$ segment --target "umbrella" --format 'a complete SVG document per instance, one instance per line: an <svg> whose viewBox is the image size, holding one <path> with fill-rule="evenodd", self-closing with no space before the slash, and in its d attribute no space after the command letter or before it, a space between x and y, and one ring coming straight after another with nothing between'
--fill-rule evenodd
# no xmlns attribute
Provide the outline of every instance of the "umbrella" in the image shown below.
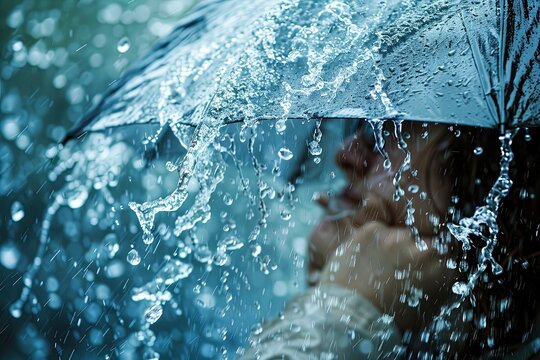
<svg viewBox="0 0 540 360"><path fill-rule="evenodd" d="M188 196L184 190L197 162L224 124L242 122L248 127L266 119L275 120L278 133L292 119L367 119L375 122L386 119L420 121L499 128L502 134L509 129L538 125L540 121L539 85L540 81L540 2L505 0L347 2L294 0L280 1L213 1L203 2L166 38L109 91L99 105L84 118L66 137L66 141L83 133L136 124L157 124L157 136L167 125L188 149L182 165L177 189L165 198L141 204L131 203L144 231L144 238L150 242L155 214L162 211L176 211ZM510 148L512 135L502 136L501 176L490 193L487 205L480 207L473 218L465 219L450 229L468 250L470 234L481 235L481 224L487 224L491 232L480 262L485 266L490 260L496 273L501 269L490 257L498 230L494 221L500 201L512 184L508 176L508 166L512 158ZM397 193L402 172L409 168L405 162L396 174ZM466 294L462 285L456 292ZM197 128L194 134L185 128Z"/></svg>
<svg viewBox="0 0 540 360"><path fill-rule="evenodd" d="M108 90L101 102L66 136L66 141L83 133L131 124L169 124L173 129L182 124L196 126L202 122L201 113L225 123L270 119L329 118L382 119L403 119L491 127L534 126L540 121L539 112L540 50L539 3L534 1L495 0L376 2L366 4L353 2L267 1L238 2L214 0L202 2L164 39Z"/></svg>

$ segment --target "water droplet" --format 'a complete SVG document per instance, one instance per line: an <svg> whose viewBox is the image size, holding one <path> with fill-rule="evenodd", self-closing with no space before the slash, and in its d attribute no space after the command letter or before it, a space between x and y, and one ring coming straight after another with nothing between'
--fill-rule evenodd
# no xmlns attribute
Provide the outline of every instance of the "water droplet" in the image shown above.
<svg viewBox="0 0 540 360"><path fill-rule="evenodd" d="M25 215L24 209L21 203L17 201L16 201L12 203L11 208L11 215L13 222L17 222L23 219Z"/></svg>
<svg viewBox="0 0 540 360"><path fill-rule="evenodd" d="M224 253L219 252L215 254L214 255L212 259L213 263L218 266L222 266L226 265L229 260L229 256L228 255Z"/></svg>
<svg viewBox="0 0 540 360"><path fill-rule="evenodd" d="M261 324L259 323L258 323L254 325L251 330L254 335L258 335L262 333L263 332L263 328Z"/></svg>
<svg viewBox="0 0 540 360"><path fill-rule="evenodd" d="M460 282L455 282L452 287L452 292L453 290L454 294L464 296L468 294L469 292L469 288L466 283Z"/></svg>
<svg viewBox="0 0 540 360"><path fill-rule="evenodd" d="M320 143L314 140L309 143L309 151L311 155L317 156L321 155L322 151L322 146L321 148Z"/></svg>
<svg viewBox="0 0 540 360"><path fill-rule="evenodd" d="M77 209L81 207L86 201L88 197L88 193L87 189L83 186L78 186L68 190L64 194L66 203L69 207L73 209Z"/></svg>
<svg viewBox="0 0 540 360"><path fill-rule="evenodd" d="M277 121L275 125L276 131L280 133L286 130L286 119L281 119Z"/></svg>
<svg viewBox="0 0 540 360"><path fill-rule="evenodd" d="M194 256L196 260L202 263L206 263L210 261L212 256L212 254L210 250L207 245L202 245L197 248L194 253Z"/></svg>
<svg viewBox="0 0 540 360"><path fill-rule="evenodd" d="M257 257L261 252L261 246L257 244L256 244L251 247L251 253L253 257Z"/></svg>
<svg viewBox="0 0 540 360"><path fill-rule="evenodd" d="M217 245L218 248L223 248L230 251L231 250L236 250L241 249L244 245L244 243L240 241L237 237L233 236L231 236L219 241Z"/></svg>
<svg viewBox="0 0 540 360"><path fill-rule="evenodd" d="M170 172L173 172L178 170L178 168L175 164L170 161L167 161L165 165L167 170Z"/></svg>
<svg viewBox="0 0 540 360"><path fill-rule="evenodd" d="M282 147L278 152L278 156L283 160L289 160L293 157L293 153L288 148Z"/></svg>
<svg viewBox="0 0 540 360"><path fill-rule="evenodd" d="M231 195L227 193L223 196L223 200L225 204L225 205L229 206L232 205L233 201L233 199Z"/></svg>
<svg viewBox="0 0 540 360"><path fill-rule="evenodd" d="M154 237L152 233L150 232L144 232L142 236L143 243L148 245L153 243L154 239Z"/></svg>
<svg viewBox="0 0 540 360"><path fill-rule="evenodd" d="M163 313L163 309L161 305L159 303L153 305L147 309L145 311L144 316L147 323L152 324L153 324L159 320Z"/></svg>
<svg viewBox="0 0 540 360"><path fill-rule="evenodd" d="M19 301L17 301L10 306L9 310L11 315L15 318L20 318L22 314L22 303Z"/></svg>
<svg viewBox="0 0 540 360"><path fill-rule="evenodd" d="M481 155L483 152L483 148L481 147L476 147L473 151L475 155Z"/></svg>
<svg viewBox="0 0 540 360"><path fill-rule="evenodd" d="M126 37L124 37L120 39L117 45L117 51L121 53L126 53L130 48L130 40Z"/></svg>
<svg viewBox="0 0 540 360"><path fill-rule="evenodd" d="M529 142L532 138L530 134L525 134L524 138L525 140L525 141Z"/></svg>
<svg viewBox="0 0 540 360"><path fill-rule="evenodd" d="M127 260L131 265L135 266L141 263L141 258L137 250L133 249L129 251L127 255Z"/></svg>
<svg viewBox="0 0 540 360"><path fill-rule="evenodd" d="M12 270L16 268L18 263L20 259L20 252L18 248L12 243L8 243L3 245L0 249L0 263L8 269Z"/></svg>
<svg viewBox="0 0 540 360"><path fill-rule="evenodd" d="M419 186L417 185L411 185L408 187L408 191L411 193L417 193L419 190Z"/></svg>
<svg viewBox="0 0 540 360"><path fill-rule="evenodd" d="M281 218L286 221L287 221L291 219L291 212L287 209L283 209L285 210L282 210L281 214Z"/></svg>

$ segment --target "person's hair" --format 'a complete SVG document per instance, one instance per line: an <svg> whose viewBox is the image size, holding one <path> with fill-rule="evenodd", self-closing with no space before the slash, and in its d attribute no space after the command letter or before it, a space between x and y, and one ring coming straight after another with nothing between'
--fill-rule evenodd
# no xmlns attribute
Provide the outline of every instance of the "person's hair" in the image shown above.
<svg viewBox="0 0 540 360"><path fill-rule="evenodd" d="M512 149L514 154L510 167L510 177L513 183L507 196L502 200L497 219L499 230L497 237L498 243L494 252L494 259L505 269L500 275L493 275L489 266L473 290L473 322L468 331L466 351L469 355L489 355L489 357L500 357L512 351L512 347L528 341L538 318L538 308L540 297L540 241L539 237L540 225L540 170L539 154L540 144L540 132L535 129L526 130L520 129L513 139ZM458 224L459 218L472 216L476 208L485 204L486 197L500 173L500 143L498 130L455 126L449 134L450 142L443 155L445 176L452 180L452 210L445 220ZM463 279L478 265L477 260L479 251L486 244L480 238L472 238L472 248L466 256L467 270L462 271ZM462 251L457 257L459 262L463 255Z"/></svg>

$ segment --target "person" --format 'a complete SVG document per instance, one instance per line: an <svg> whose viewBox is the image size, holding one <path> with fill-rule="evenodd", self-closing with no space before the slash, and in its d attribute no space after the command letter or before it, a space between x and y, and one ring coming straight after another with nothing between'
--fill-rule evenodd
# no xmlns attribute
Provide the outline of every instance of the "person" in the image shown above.
<svg viewBox="0 0 540 360"><path fill-rule="evenodd" d="M349 181L338 195L317 197L327 214L314 229L309 240L309 281L311 286L306 292L291 300L278 318L264 325L263 331L253 335L241 359L390 359L404 356L429 358L496 357L529 358L540 349L538 312L539 288L539 206L536 196L540 188L537 176L537 137L523 131L514 137L515 160L511 165L511 177L514 183L500 209L498 220L500 226L499 243L493 257L505 270L499 275L486 270L468 298L453 294L452 284L465 278L478 265L475 251L482 248L478 238L471 253L467 253L450 233L446 225L473 214L476 207L482 205L498 174L499 145L496 130L407 122L403 123L402 139L389 120L386 124L384 151L379 149L371 127L365 123L336 155L335 160ZM404 172L399 182L394 179L407 154L398 143L404 138L410 153L410 170ZM396 191L405 190L396 199Z"/></svg>

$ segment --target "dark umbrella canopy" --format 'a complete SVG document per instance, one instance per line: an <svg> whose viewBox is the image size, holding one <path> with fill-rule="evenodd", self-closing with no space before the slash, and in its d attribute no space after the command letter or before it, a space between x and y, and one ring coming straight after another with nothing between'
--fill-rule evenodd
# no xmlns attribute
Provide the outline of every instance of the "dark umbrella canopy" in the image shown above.
<svg viewBox="0 0 540 360"><path fill-rule="evenodd" d="M175 127L180 124L198 125L205 116L223 123L262 119L333 118L391 118L492 127L534 126L540 122L539 88L540 76L540 29L539 25L540 3L535 1L490 0L474 1L414 1L379 4L296 1L234 1L204 1L166 38L111 88L98 106L85 117L68 135L68 139L85 132L132 124L153 123Z"/></svg>

